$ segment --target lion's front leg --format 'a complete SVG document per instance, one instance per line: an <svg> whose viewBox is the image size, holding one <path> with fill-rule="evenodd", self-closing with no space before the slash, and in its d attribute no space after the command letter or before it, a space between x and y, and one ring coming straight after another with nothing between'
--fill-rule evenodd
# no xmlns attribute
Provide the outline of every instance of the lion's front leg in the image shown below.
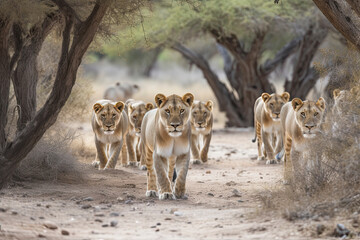
<svg viewBox="0 0 360 240"><path fill-rule="evenodd" d="M263 155L262 142L261 125L260 123L256 121L256 133L257 139L258 155L258 161L264 160L265 158L265 156Z"/></svg>
<svg viewBox="0 0 360 240"><path fill-rule="evenodd" d="M204 145L201 151L201 161L204 162L202 163L207 162L208 158L208 154L211 138L212 136L210 132L209 134L205 135L204 138Z"/></svg>
<svg viewBox="0 0 360 240"><path fill-rule="evenodd" d="M107 144L105 144L101 142L96 139L95 138L95 143L97 152L96 153L96 157L94 162L93 165L98 166L100 170L105 168L106 165L108 160L107 157L106 151L107 149Z"/></svg>
<svg viewBox="0 0 360 240"><path fill-rule="evenodd" d="M201 163L200 159L199 146L199 136L196 134L192 134L191 137L191 151L193 160L192 161L193 164L199 164Z"/></svg>
<svg viewBox="0 0 360 240"><path fill-rule="evenodd" d="M142 170L147 170L146 163L146 154L145 145L141 139L140 137L139 139L139 148L140 154L139 152L140 160L140 164L139 168Z"/></svg>
<svg viewBox="0 0 360 240"><path fill-rule="evenodd" d="M186 188L185 189L186 178L188 170L190 158L190 154L188 153L187 153L177 157L176 162L176 166L177 176L174 189L174 194L176 198L182 198L185 196L185 192Z"/></svg>
<svg viewBox="0 0 360 240"><path fill-rule="evenodd" d="M175 157L171 157L167 160L169 161L168 164L168 176L170 181L172 181L172 180L174 176L174 170L176 159Z"/></svg>
<svg viewBox="0 0 360 240"><path fill-rule="evenodd" d="M136 160L134 148L134 143L135 137L131 135L128 133L126 137L126 144L129 156L129 165L131 165L135 166L136 164Z"/></svg>
<svg viewBox="0 0 360 240"><path fill-rule="evenodd" d="M136 143L136 161L139 162L141 161L141 152L140 141L140 137L136 137L135 139Z"/></svg>
<svg viewBox="0 0 360 240"><path fill-rule="evenodd" d="M149 197L155 197L157 196L157 192L156 175L154 170L153 161L153 155L152 151L144 146L144 143L142 143L144 157L146 157L147 178L147 187L146 196Z"/></svg>
<svg viewBox="0 0 360 240"><path fill-rule="evenodd" d="M114 169L116 165L121 149L122 151L123 144L123 140L121 140L121 141L110 144L110 157L107 164L105 168L108 169Z"/></svg>
<svg viewBox="0 0 360 240"><path fill-rule="evenodd" d="M267 158L266 164L274 164L278 162L275 159L275 158L272 146L272 138L273 140L272 134L268 133L264 131L262 133L264 145Z"/></svg>
<svg viewBox="0 0 360 240"><path fill-rule="evenodd" d="M173 196L171 188L171 183L168 176L168 159L159 155L154 152L153 157L154 161L154 165L156 173L157 180L160 188L159 191L159 198L160 200L167 199L173 199Z"/></svg>

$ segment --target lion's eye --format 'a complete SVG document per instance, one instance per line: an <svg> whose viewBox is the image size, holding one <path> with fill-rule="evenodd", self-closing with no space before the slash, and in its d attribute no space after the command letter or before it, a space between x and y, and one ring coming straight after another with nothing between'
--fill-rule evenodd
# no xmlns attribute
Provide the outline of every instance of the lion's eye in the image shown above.
<svg viewBox="0 0 360 240"><path fill-rule="evenodd" d="M112 118L116 118L116 114L114 114L113 113Z"/></svg>
<svg viewBox="0 0 360 240"><path fill-rule="evenodd" d="M180 113L182 114L186 111L184 109L180 109Z"/></svg>
<svg viewBox="0 0 360 240"><path fill-rule="evenodd" d="M170 114L170 110L168 109L167 109L164 111L168 114Z"/></svg>
<svg viewBox="0 0 360 240"><path fill-rule="evenodd" d="M314 116L317 116L318 114L318 112L316 112L315 111Z"/></svg>
<svg viewBox="0 0 360 240"><path fill-rule="evenodd" d="M195 115L198 113L196 111L192 113Z"/></svg>
<svg viewBox="0 0 360 240"><path fill-rule="evenodd" d="M270 107L273 107L273 103L270 103Z"/></svg>
<svg viewBox="0 0 360 240"><path fill-rule="evenodd" d="M103 114L102 113L101 118L105 118L105 114Z"/></svg>
<svg viewBox="0 0 360 240"><path fill-rule="evenodd" d="M135 115L134 115L131 117L135 120L137 116Z"/></svg>
<svg viewBox="0 0 360 240"><path fill-rule="evenodd" d="M304 117L306 116L305 112L301 112L301 116Z"/></svg>
<svg viewBox="0 0 360 240"><path fill-rule="evenodd" d="M204 115L205 118L207 116L207 112L204 112L203 116Z"/></svg>

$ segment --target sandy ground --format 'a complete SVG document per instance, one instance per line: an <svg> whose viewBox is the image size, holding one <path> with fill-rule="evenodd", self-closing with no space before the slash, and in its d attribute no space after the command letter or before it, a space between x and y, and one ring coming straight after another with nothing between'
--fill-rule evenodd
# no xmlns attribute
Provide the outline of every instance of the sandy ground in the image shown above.
<svg viewBox="0 0 360 240"><path fill-rule="evenodd" d="M290 222L273 213L263 211L258 195L270 188L284 187L281 183L282 165L267 165L256 160L256 145L251 142L253 131L249 130L218 130L214 132L209 154L209 162L201 165L192 165L188 173L187 184L188 200L161 200L145 197L146 181L146 172L134 167L118 167L114 170L98 171L90 166L94 156L79 159L85 166L80 177L64 178L54 182L35 181L25 182L0 192L0 239L161 239L165 238L180 239L309 239L317 223L305 220ZM51 230L43 224L55 225L57 229Z"/></svg>

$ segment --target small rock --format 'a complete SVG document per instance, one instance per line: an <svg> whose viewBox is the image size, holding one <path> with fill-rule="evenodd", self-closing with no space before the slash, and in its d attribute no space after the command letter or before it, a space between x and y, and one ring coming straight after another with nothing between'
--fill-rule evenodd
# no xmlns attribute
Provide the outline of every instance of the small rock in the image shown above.
<svg viewBox="0 0 360 240"><path fill-rule="evenodd" d="M30 217L30 221L31 220L35 221L35 218L34 217Z"/></svg>
<svg viewBox="0 0 360 240"><path fill-rule="evenodd" d="M45 222L43 225L47 228L53 230L54 230L58 228L54 223L50 222Z"/></svg>
<svg viewBox="0 0 360 240"><path fill-rule="evenodd" d="M95 222L99 222L101 223L104 222L100 219L95 219Z"/></svg>
<svg viewBox="0 0 360 240"><path fill-rule="evenodd" d="M175 214L173 213L179 210L177 208L173 208L170 210L170 214Z"/></svg>
<svg viewBox="0 0 360 240"><path fill-rule="evenodd" d="M119 222L114 220L110 222L110 226L113 227L117 226L118 223Z"/></svg>
<svg viewBox="0 0 360 240"><path fill-rule="evenodd" d="M192 222L187 222L187 224L192 224Z"/></svg>
<svg viewBox="0 0 360 240"><path fill-rule="evenodd" d="M52 206L50 205L46 205L46 208L50 208Z"/></svg>
<svg viewBox="0 0 360 240"><path fill-rule="evenodd" d="M45 219L45 217L41 216L40 215L39 219Z"/></svg>
<svg viewBox="0 0 360 240"><path fill-rule="evenodd" d="M127 200L126 199L125 204L132 204L132 200Z"/></svg>
<svg viewBox="0 0 360 240"><path fill-rule="evenodd" d="M236 197L241 197L241 194L240 193L237 189L233 189L232 193L233 195L231 196Z"/></svg>
<svg viewBox="0 0 360 240"><path fill-rule="evenodd" d="M111 213L110 214L111 217L116 217L120 215L120 214L116 212L113 212Z"/></svg>
<svg viewBox="0 0 360 240"><path fill-rule="evenodd" d="M150 206L150 205L149 201L146 205L146 206Z"/></svg>
<svg viewBox="0 0 360 240"><path fill-rule="evenodd" d="M238 200L239 203L245 202L242 200Z"/></svg>
<svg viewBox="0 0 360 240"><path fill-rule="evenodd" d="M102 224L102 227L109 227L109 224Z"/></svg>
<svg viewBox="0 0 360 240"><path fill-rule="evenodd" d="M133 195L127 195L127 199L133 200L137 198Z"/></svg>
<svg viewBox="0 0 360 240"><path fill-rule="evenodd" d="M16 215L19 214L15 211L11 211L12 216L13 215Z"/></svg>
<svg viewBox="0 0 360 240"><path fill-rule="evenodd" d="M321 235L325 230L325 226L322 224L318 224L316 228L317 235Z"/></svg>
<svg viewBox="0 0 360 240"><path fill-rule="evenodd" d="M91 197L87 197L82 199L84 200L82 201L91 201L95 200Z"/></svg>
<svg viewBox="0 0 360 240"><path fill-rule="evenodd" d="M168 217L163 220L172 220L172 219Z"/></svg>
<svg viewBox="0 0 360 240"><path fill-rule="evenodd" d="M105 214L101 213L97 213L99 214L95 214L94 216L99 217L105 217Z"/></svg>
<svg viewBox="0 0 360 240"><path fill-rule="evenodd" d="M0 208L0 212L6 212L6 209L4 208Z"/></svg>
<svg viewBox="0 0 360 240"><path fill-rule="evenodd" d="M207 195L214 197L214 194L212 193L208 193Z"/></svg>
<svg viewBox="0 0 360 240"><path fill-rule="evenodd" d="M155 224L158 226L159 226L162 224L160 223Z"/></svg>
<svg viewBox="0 0 360 240"><path fill-rule="evenodd" d="M182 212L176 211L174 213L175 216L182 216L184 214Z"/></svg>
<svg viewBox="0 0 360 240"><path fill-rule="evenodd" d="M90 204L84 204L86 205L82 205L81 208L84 209L88 209L92 207Z"/></svg>
<svg viewBox="0 0 360 240"><path fill-rule="evenodd" d="M350 232L343 224L337 224L337 225L333 233L333 234L335 237L339 237L348 236Z"/></svg>
<svg viewBox="0 0 360 240"><path fill-rule="evenodd" d="M159 232L160 230L161 229L156 229L155 232Z"/></svg>
<svg viewBox="0 0 360 240"><path fill-rule="evenodd" d="M121 197L118 197L117 200L119 202L123 202L125 200Z"/></svg>
<svg viewBox="0 0 360 240"><path fill-rule="evenodd" d="M156 226L152 226L149 228L156 228Z"/></svg>
<svg viewBox="0 0 360 240"><path fill-rule="evenodd" d="M46 236L42 234L38 234L38 237L41 238L46 238Z"/></svg>
<svg viewBox="0 0 360 240"><path fill-rule="evenodd" d="M211 174L211 172L212 171L208 170L207 169L206 174Z"/></svg>
<svg viewBox="0 0 360 240"><path fill-rule="evenodd" d="M64 230L61 230L61 234L65 236L67 236L71 234L66 230L62 229Z"/></svg>
<svg viewBox="0 0 360 240"><path fill-rule="evenodd" d="M41 206L41 203L37 203L36 206L39 207Z"/></svg>

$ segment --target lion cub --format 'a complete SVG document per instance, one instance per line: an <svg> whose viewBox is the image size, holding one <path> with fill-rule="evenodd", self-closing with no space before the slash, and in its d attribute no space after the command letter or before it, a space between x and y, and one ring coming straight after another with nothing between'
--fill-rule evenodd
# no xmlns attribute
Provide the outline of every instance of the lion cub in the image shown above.
<svg viewBox="0 0 360 240"><path fill-rule="evenodd" d="M94 167L99 165L99 169L115 168L120 152L122 150L122 165L126 165L127 161L127 154L125 144L124 146L123 141L128 130L128 118L126 114L123 110L125 106L123 102L113 102L109 100L99 100L93 105L92 122L92 128L95 134L95 143L97 151L96 154L96 158L93 163Z"/></svg>
<svg viewBox="0 0 360 240"><path fill-rule="evenodd" d="M146 155L147 178L147 189L146 196L156 196L159 187L159 199L171 199L184 197L185 191L185 184L190 158L191 123L190 122L191 107L193 103L194 97L190 92L181 97L177 95L171 95L167 97L162 94L155 95L155 101L158 108L148 111L144 117L141 129L142 153ZM174 163L176 167L177 178L172 191L171 182Z"/></svg>
<svg viewBox="0 0 360 240"><path fill-rule="evenodd" d="M126 143L128 151L129 159L129 165L136 165L138 160L140 163L140 169L146 170L144 158L140 155L139 142L140 138L141 126L145 113L154 108L153 103L148 103L146 104L142 101L137 101L133 99L128 99L125 104L125 111L129 118L129 124L128 133L126 136ZM136 150L135 152L134 147Z"/></svg>
<svg viewBox="0 0 360 240"><path fill-rule="evenodd" d="M209 147L212 135L213 117L212 112L213 108L213 104L210 100L205 103L200 101L194 101L191 112L191 125L192 129L191 146L191 152L193 157L192 164L198 164L203 163L208 161L208 155ZM200 146L200 140L201 136L203 141L203 147L201 150L201 155L199 154Z"/></svg>
<svg viewBox="0 0 360 240"><path fill-rule="evenodd" d="M290 93L285 92L281 95L273 93L274 94L263 93L261 97L256 100L254 108L254 123L256 131L255 139L252 141L255 142L258 138L258 160L263 160L267 158L266 164L273 164L278 163L274 156L281 151L283 146L281 134L280 112L284 104L288 102L290 97ZM264 150L262 147L262 143L264 143Z"/></svg>
<svg viewBox="0 0 360 240"><path fill-rule="evenodd" d="M299 168L299 156L304 154L309 146L317 143L317 136L319 136L321 132L321 125L326 105L325 101L321 96L316 102L307 100L303 102L300 98L295 98L290 102L284 105L281 111L280 117L281 119L281 125L283 130L285 154L284 165L285 163L284 172L284 179L286 184L291 178L291 173L295 170ZM289 153L293 151L292 158Z"/></svg>

